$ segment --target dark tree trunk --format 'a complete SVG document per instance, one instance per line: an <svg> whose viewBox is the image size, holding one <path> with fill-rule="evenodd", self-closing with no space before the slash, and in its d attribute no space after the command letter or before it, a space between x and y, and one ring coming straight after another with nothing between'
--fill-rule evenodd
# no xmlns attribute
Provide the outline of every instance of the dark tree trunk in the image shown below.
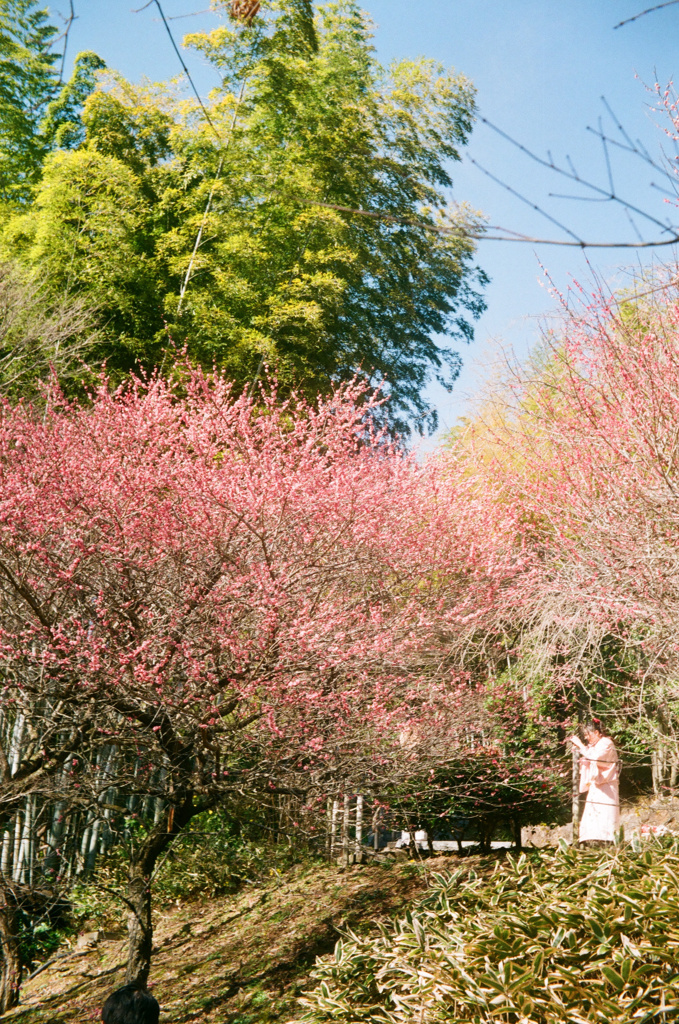
<svg viewBox="0 0 679 1024"><path fill-rule="evenodd" d="M415 839L415 833L416 829L409 825L409 844L408 848L410 860L411 859L416 861L418 853L417 846Z"/></svg>
<svg viewBox="0 0 679 1024"><path fill-rule="evenodd" d="M126 974L126 983L134 982L145 988L150 974L153 934L151 911L151 887L150 876L144 872L144 865L135 861L130 866L127 898L128 902L128 958Z"/></svg>
<svg viewBox="0 0 679 1024"><path fill-rule="evenodd" d="M19 996L21 977L21 965L19 945L19 937L17 931L16 909L11 895L1 886L0 891L0 1015L17 1005Z"/></svg>
<svg viewBox="0 0 679 1024"><path fill-rule="evenodd" d="M480 849L482 853L487 854L491 852L492 846L491 846L496 824L493 818L482 817L479 822L479 831Z"/></svg>
<svg viewBox="0 0 679 1024"><path fill-rule="evenodd" d="M193 805L192 797L187 797L179 807L169 807L167 821L153 830L130 861L127 892L128 958L126 973L126 983L134 983L146 988L150 971L153 941L152 906L152 877L159 858L169 846L177 835L198 811Z"/></svg>

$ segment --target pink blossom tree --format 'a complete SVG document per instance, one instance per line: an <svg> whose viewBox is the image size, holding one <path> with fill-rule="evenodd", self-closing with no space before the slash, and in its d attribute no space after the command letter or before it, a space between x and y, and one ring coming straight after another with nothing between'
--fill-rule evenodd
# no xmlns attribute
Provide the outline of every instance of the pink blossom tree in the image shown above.
<svg viewBox="0 0 679 1024"><path fill-rule="evenodd" d="M458 458L466 457L468 471L502 503L513 506L523 524L522 537L535 554L534 570L517 624L526 638L525 647L566 687L580 686L587 673L607 677L602 650L616 646L615 671L602 681L607 703L641 715L661 746L669 734L675 736L672 758L679 767L678 723L672 711L679 649L676 640L679 617L679 498L679 302L670 272L636 287L639 298L607 299L594 295L578 313L565 309L562 327L547 342L540 359L507 383L509 397L501 414L490 416L459 442Z"/></svg>
<svg viewBox="0 0 679 1024"><path fill-rule="evenodd" d="M507 583L527 570L521 546L504 546L510 512L490 523L488 498L470 481L434 467L420 467L372 425L377 401L357 387L344 387L313 407L295 399L279 404L274 389L236 398L227 382L193 372L176 388L158 379L112 392L104 384L84 408L53 397L43 417L23 406L3 408L0 423L0 646L5 684L2 712L31 723L31 771L16 777L5 759L0 782L0 804L18 798L37 777L67 780L70 798L102 803L113 788L149 793L162 800L163 814L139 839L130 862L127 902L130 941L128 979L148 977L152 942L150 881L158 858L191 818L230 792L268 790L341 752L337 737L388 731L394 722L421 718L446 702L446 678L461 642L501 605ZM92 753L107 748L105 764Z"/></svg>

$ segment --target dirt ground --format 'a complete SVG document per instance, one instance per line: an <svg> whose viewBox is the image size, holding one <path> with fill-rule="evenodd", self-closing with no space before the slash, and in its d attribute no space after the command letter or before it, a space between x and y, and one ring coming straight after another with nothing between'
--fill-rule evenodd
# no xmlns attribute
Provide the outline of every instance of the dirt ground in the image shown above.
<svg viewBox="0 0 679 1024"><path fill-rule="evenodd" d="M301 1012L296 996L303 990L316 957L331 952L340 931L348 927L362 931L408 906L426 886L429 873L458 867L450 859L438 858L418 864L404 863L382 866L355 866L342 872L334 867L299 868L259 888L253 887L237 895L166 908L159 912L155 923L155 949L150 987L161 1004L161 1024L227 1024L260 1024L291 1021ZM101 937L88 948L64 950L64 956L23 986L21 1004L2 1019L9 1024L79 1024L100 1020L101 1007L108 994L124 982L125 938L123 933Z"/></svg>

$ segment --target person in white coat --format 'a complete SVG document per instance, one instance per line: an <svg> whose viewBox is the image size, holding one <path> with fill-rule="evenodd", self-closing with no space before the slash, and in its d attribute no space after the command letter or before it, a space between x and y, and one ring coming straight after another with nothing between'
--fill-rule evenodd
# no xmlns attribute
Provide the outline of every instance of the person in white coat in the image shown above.
<svg viewBox="0 0 679 1024"><path fill-rule="evenodd" d="M580 793L587 793L579 828L579 843L614 842L619 825L619 786L620 764L617 752L612 739L604 734L601 723L597 718L586 723L584 728L586 744L577 735L571 736L571 742L580 752Z"/></svg>

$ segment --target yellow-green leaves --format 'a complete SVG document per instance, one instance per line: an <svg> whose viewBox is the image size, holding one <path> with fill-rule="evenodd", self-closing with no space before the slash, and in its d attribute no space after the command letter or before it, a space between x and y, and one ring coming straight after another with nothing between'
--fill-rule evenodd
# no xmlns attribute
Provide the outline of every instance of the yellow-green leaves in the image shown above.
<svg viewBox="0 0 679 1024"><path fill-rule="evenodd" d="M214 64L216 89L202 108L173 94L172 84L134 86L109 73L86 102L81 118L87 135L76 160L49 164L31 210L34 234L46 243L20 248L16 255L34 274L53 277L55 288L83 295L100 313L109 341L102 353L113 373L161 364L168 370L178 351L211 368L216 363L239 387L250 388L266 367L277 374L282 392L293 386L312 396L358 374L375 384L386 378L392 418L398 426L433 424L435 415L421 395L432 374L449 384L459 371L460 354L439 341L444 334L467 342L472 336L472 321L484 306L475 286L485 280L472 265L475 244L465 232L474 217L448 202L449 162L472 129L473 88L463 76L425 60L405 62L387 71L376 62L367 19L355 1L316 5L307 0L269 0L250 27L227 22L210 35L189 39ZM98 201L93 203L80 171L91 161ZM65 97L57 118L78 130ZM110 190L100 188L106 160L113 176ZM425 229L453 223L460 229L447 235Z"/></svg>

